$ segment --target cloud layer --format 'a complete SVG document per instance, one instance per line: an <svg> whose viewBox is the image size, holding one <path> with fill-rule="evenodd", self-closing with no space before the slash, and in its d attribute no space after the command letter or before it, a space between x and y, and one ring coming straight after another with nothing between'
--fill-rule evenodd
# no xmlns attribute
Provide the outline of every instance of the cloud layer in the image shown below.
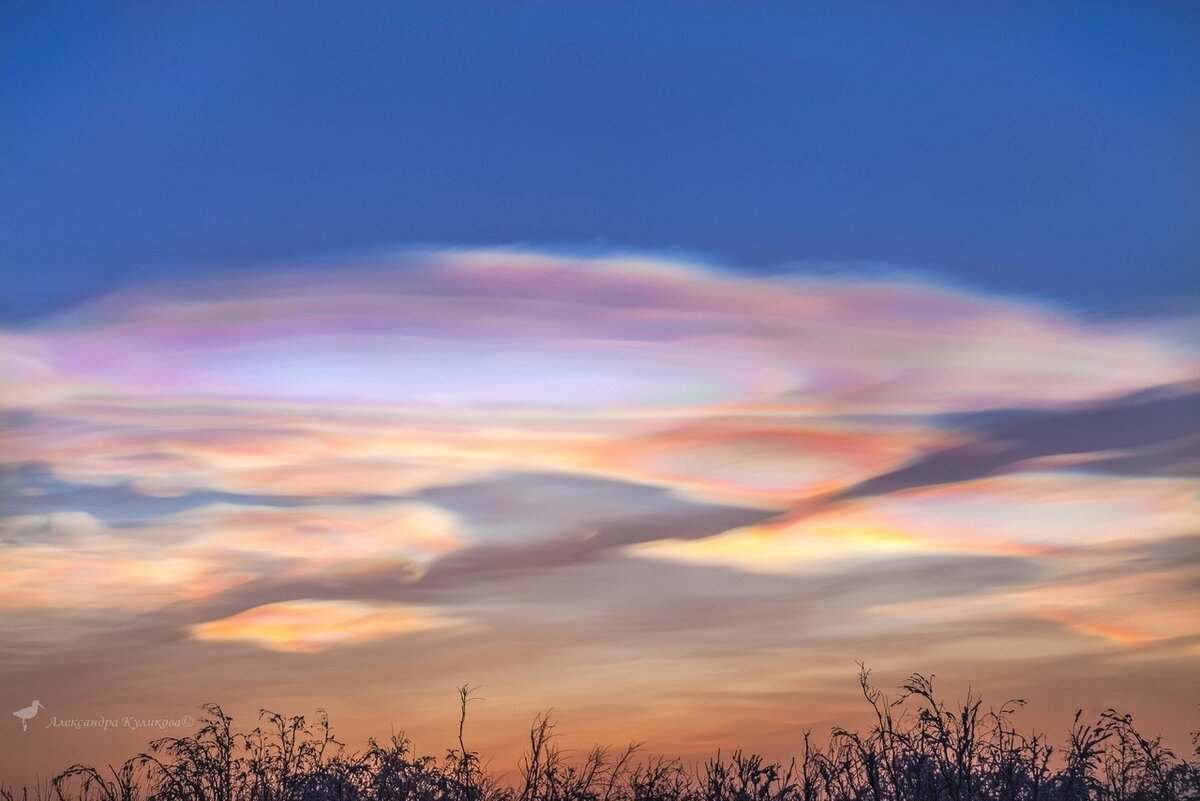
<svg viewBox="0 0 1200 801"><path fill-rule="evenodd" d="M954 664L987 676L1001 660L1023 660L1028 684L1053 684L1086 654L1099 690L1120 688L1101 659L1145 656L1200 667L1197 451L1200 446L1200 355L1192 321L1091 320L1027 300L993 297L903 274L760 277L644 257L587 258L507 250L391 253L323 270L276 270L212 282L130 287L0 337L0 573L0 609L18 633L38 627L38 647L6 661L0 681L33 683L46 653L100 653L74 622L83 611L107 613L95 637L161 649L156 661L131 667L144 687L166 663L206 692L214 676L194 667L218 652L273 671L295 659L319 660L323 675L344 677L348 699L383 677L355 660L425 638L416 685L439 687L449 664L477 665L516 700L587 709L601 730L650 707L649 732L686 751L689 726L681 709L658 707L647 676L667 669L691 703L721 691L712 725L729 732L767 695L820 687L868 653L903 670L926 669L939 644L960 644ZM90 672L63 670L57 688L89 684L117 663L97 657ZM812 690L806 700L834 711L841 693ZM1148 689L1144 697L1173 725L1168 703ZM628 701L603 711L598 686ZM284 685L296 700L307 697L298 678ZM230 675L225 692L254 689Z"/></svg>

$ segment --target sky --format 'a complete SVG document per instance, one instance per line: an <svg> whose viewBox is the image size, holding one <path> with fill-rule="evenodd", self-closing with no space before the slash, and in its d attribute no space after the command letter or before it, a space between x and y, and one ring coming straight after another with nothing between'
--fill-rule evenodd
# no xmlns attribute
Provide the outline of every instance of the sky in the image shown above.
<svg viewBox="0 0 1200 801"><path fill-rule="evenodd" d="M553 707L568 746L645 740L652 751L695 759L733 747L792 754L804 731L863 721L856 663L892 687L912 672L935 673L951 695L970 686L995 702L1022 696L1028 725L1063 734L1074 711L1118 707L1182 745L1200 704L1200 225L1200 12L1186 4L525 4L16 4L0 10L0 694L12 710L43 702L28 731L0 726L0 777L19 784L76 762L129 756L162 730L54 726L54 720L181 719L214 700L251 725L260 706L297 714L324 708L352 745L404 728L426 752L448 748L457 734L456 686L479 685L467 741L512 771L532 716Z"/></svg>

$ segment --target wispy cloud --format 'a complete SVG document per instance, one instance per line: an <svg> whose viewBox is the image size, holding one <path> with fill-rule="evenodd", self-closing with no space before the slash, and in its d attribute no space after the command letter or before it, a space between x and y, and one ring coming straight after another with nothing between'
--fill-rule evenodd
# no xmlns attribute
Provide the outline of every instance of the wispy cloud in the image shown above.
<svg viewBox="0 0 1200 801"><path fill-rule="evenodd" d="M910 670L949 658L987 676L1001 661L1049 679L1087 655L1091 681L1123 691L1125 671L1100 656L1150 654L1187 668L1197 657L1195 540L1200 509L1196 478L1200 352L1187 321L1087 319L1048 305L950 287L912 275L753 276L643 257L583 258L512 250L440 251L362 259L335 273L275 271L200 283L129 287L0 337L0 494L0 615L14 622L5 670L26 681L58 647L59 681L87 683L165 665L207 688L202 654L221 648L275 676L286 650L355 680L350 695L390 680L383 668L354 668L363 654L410 659L414 684L429 689L464 664L521 696L545 688L548 702L588 709L600 731L646 709L667 710L671 742L687 743L697 698L712 700L709 738L766 699L797 698L796 685L822 687L864 655ZM656 702L654 677L667 670L686 698ZM121 648L154 640L154 663L126 665ZM219 685L231 692L247 679L231 664ZM411 648L416 636L437 638L438 649Z"/></svg>
<svg viewBox="0 0 1200 801"><path fill-rule="evenodd" d="M356 507L311 505L279 508L215 504L164 517L150 525L114 528L80 512L19 516L0 520L0 539L9 543L4 551L5 584L0 589L0 608L97 606L114 608L151 609L174 602L201 599L258 579L280 581L392 570L399 577L415 581L434 559L465 545L463 535L451 514L426 504L407 502Z"/></svg>
<svg viewBox="0 0 1200 801"><path fill-rule="evenodd" d="M324 601L303 599L256 607L226 618L194 625L190 629L197 640L215 642L247 642L277 651L318 652L334 646L362 643L382 638L414 633L457 625L458 621L424 609L388 604L341 601Z"/></svg>

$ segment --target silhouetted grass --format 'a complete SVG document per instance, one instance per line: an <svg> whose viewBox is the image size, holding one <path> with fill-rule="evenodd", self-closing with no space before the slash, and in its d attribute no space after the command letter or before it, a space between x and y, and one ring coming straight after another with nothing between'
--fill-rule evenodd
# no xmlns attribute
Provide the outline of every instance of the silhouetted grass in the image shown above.
<svg viewBox="0 0 1200 801"><path fill-rule="evenodd" d="M314 722L263 711L258 726L249 732L234 731L231 718L215 705L206 706L195 735L155 740L146 752L105 770L77 764L60 774L40 796L69 801L577 801L1023 801L1162 801L1200 798L1200 735L1193 735L1193 753L1180 757L1156 739L1140 734L1129 717L1110 710L1089 724L1077 713L1064 743L1053 745L1042 734L1020 734L1011 720L1021 700L986 710L975 696L949 707L935 695L931 678L912 674L893 701L873 686L865 669L859 675L863 695L875 718L864 732L835 728L823 746L815 746L806 733L796 758L785 766L739 751L692 767L668 758L642 756L637 744L617 751L598 747L580 759L568 760L554 743L554 725L547 715L536 718L516 784L503 784L482 768L479 755L467 749L462 735L471 688L460 688L459 746L440 758L414 755L403 736L383 743L372 740L364 752L350 752L335 737L323 712ZM0 791L3 801L23 798L21 793Z"/></svg>

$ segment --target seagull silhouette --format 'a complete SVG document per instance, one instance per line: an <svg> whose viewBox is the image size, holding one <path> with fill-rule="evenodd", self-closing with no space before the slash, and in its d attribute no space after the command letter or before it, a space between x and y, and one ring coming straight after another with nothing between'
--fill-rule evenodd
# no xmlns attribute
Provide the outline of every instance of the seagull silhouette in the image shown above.
<svg viewBox="0 0 1200 801"><path fill-rule="evenodd" d="M34 700L29 706L12 713L16 717L20 718L23 731L27 731L27 721L35 717L40 709L46 709L38 700Z"/></svg>

